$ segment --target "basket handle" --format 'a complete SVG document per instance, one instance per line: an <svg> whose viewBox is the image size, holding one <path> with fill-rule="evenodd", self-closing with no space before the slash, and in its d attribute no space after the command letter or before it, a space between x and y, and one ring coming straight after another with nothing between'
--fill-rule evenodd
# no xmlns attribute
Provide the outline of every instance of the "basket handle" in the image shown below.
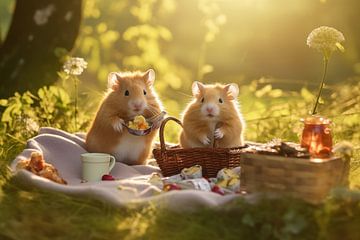
<svg viewBox="0 0 360 240"><path fill-rule="evenodd" d="M160 140L160 144L161 150L162 152L166 150L166 147L164 137L164 129L167 122L171 120L172 121L176 122L178 124L182 127L182 125L181 121L174 117L169 117L165 118L162 122L160 126L159 134Z"/></svg>
<svg viewBox="0 0 360 240"><path fill-rule="evenodd" d="M166 123L171 120L175 122L182 127L183 127L181 121L174 117L166 117L162 122L160 126L159 134L160 140L160 144L161 150L162 152L166 150L165 140L164 137L164 131ZM212 148L216 148L216 142L215 136L213 136L212 143ZM220 125L221 127L221 124Z"/></svg>

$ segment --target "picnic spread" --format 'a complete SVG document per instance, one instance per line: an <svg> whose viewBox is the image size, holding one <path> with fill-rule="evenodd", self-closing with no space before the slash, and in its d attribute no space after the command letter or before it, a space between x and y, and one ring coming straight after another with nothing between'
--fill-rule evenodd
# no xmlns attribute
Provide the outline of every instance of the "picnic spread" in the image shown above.
<svg viewBox="0 0 360 240"><path fill-rule="evenodd" d="M67 194L93 198L118 206L126 206L130 204L142 205L151 202L157 205L177 210L182 209L193 209L201 206L206 207L219 206L238 198L253 200L258 197L260 193L284 193L291 196L301 198L312 203L318 203L324 200L333 187L346 184L348 163L338 157L328 156L322 159L318 158L311 158L309 151L298 144L276 140L263 144L249 142L243 146L225 149L213 147L203 148L183 149L177 145L169 145L165 143L163 131L167 122L171 120L181 123L176 118L168 117L162 123L160 129L160 145L152 151L159 167L150 165L138 165L130 166L117 161L110 173L103 175L100 181L88 182L83 180L80 156L87 153L84 140L85 134L71 134L64 131L52 128L41 128L38 135L28 141L26 148L11 164L15 177L23 184L47 190L62 192Z"/></svg>
<svg viewBox="0 0 360 240"><path fill-rule="evenodd" d="M71 134L64 131L52 128L41 128L38 135L28 141L25 149L15 159L10 166L14 173L14 178L20 183L26 186L38 188L45 190L65 193L69 195L95 199L120 207L124 207L133 204L139 206L151 203L163 207L175 210L180 210L195 209L199 207L213 207L222 205L239 197L238 193L224 196L213 192L201 191L191 189L180 191L170 191L165 194L159 194L159 188L148 182L153 173L161 173L159 168L149 165L141 165L129 166L117 161L110 174L117 180L113 181L82 182L80 154L86 153L85 147L84 134ZM16 167L19 162L30 158L33 152L37 152L41 153L48 164L52 164L56 168L60 175L67 183L67 185L56 183L48 179L37 175L24 169L16 171ZM246 199L253 199L255 196L247 196Z"/></svg>

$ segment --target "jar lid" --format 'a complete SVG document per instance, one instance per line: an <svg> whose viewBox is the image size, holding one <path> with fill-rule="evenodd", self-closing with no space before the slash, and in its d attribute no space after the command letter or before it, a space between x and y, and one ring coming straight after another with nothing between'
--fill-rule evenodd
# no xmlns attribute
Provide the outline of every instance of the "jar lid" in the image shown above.
<svg viewBox="0 0 360 240"><path fill-rule="evenodd" d="M311 115L313 116L309 116L304 119L301 119L301 121L302 121L306 124L331 124L331 121L327 118L321 116L315 115Z"/></svg>

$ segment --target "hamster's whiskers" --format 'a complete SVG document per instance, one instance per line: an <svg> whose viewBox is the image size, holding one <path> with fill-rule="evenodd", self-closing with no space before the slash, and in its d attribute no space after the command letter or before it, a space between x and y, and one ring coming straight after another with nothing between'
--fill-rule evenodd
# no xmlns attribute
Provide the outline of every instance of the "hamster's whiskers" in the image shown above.
<svg viewBox="0 0 360 240"><path fill-rule="evenodd" d="M190 114L198 112L199 114L200 110L201 109L192 109L192 110L187 112L187 113L191 113Z"/></svg>
<svg viewBox="0 0 360 240"><path fill-rule="evenodd" d="M193 110L186 112L190 114L192 113L199 112L201 111L198 109L191 109Z"/></svg>
<svg viewBox="0 0 360 240"><path fill-rule="evenodd" d="M156 108L150 105L148 105L146 109L153 115L151 116L155 116L159 114Z"/></svg>

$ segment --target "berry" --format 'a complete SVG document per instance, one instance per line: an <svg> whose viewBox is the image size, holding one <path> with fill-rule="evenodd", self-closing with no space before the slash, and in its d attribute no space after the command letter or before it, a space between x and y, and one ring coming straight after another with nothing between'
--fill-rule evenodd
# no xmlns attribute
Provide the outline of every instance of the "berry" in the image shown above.
<svg viewBox="0 0 360 240"><path fill-rule="evenodd" d="M102 176L102 181L112 181L116 179L112 176L108 174L106 174Z"/></svg>
<svg viewBox="0 0 360 240"><path fill-rule="evenodd" d="M217 193L221 195L224 195L225 194L223 190L221 189L222 188L217 185L213 186L213 187L211 191L215 193Z"/></svg>

